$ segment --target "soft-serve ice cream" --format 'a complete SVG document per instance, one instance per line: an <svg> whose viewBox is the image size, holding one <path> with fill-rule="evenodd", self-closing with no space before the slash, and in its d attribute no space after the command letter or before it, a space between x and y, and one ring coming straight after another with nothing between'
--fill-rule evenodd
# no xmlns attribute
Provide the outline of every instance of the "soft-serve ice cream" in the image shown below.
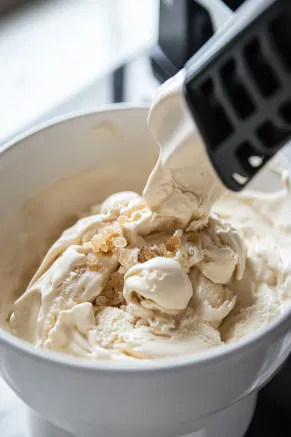
<svg viewBox="0 0 291 437"><path fill-rule="evenodd" d="M9 323L14 334L40 347L94 359L142 359L163 358L196 353L203 350L234 342L262 328L280 315L290 300L291 264L291 230L289 180L286 176L279 192L270 194L248 193L241 195L228 194L216 177L180 92L183 77L182 73L163 86L153 104L149 119L149 125L161 150L159 160L148 181L143 196L133 192L125 192L114 194L63 233L50 249L25 292L15 303Z"/></svg>
<svg viewBox="0 0 291 437"><path fill-rule="evenodd" d="M165 216L174 216L180 219L185 227L193 218L197 225L205 223L213 204L226 194L226 190L217 177L213 168L209 161L205 147L189 113L181 91L184 77L184 70L161 86L150 111L148 122L149 127L160 148L160 155L157 163L148 181L143 194L150 208Z"/></svg>
<svg viewBox="0 0 291 437"><path fill-rule="evenodd" d="M140 305L144 308L154 310L158 310L166 314L175 314L182 310L186 309L193 292L191 282L186 272L182 269L178 263L170 258L158 256L143 263L136 264L135 266L131 267L124 277L123 295L127 302Z"/></svg>

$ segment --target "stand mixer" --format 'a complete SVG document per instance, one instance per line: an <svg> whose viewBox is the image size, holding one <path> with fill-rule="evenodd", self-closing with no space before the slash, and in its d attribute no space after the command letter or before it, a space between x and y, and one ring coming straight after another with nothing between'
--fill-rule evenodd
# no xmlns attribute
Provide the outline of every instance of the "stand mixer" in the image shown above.
<svg viewBox="0 0 291 437"><path fill-rule="evenodd" d="M205 46L191 59L185 65L186 72L184 86L181 90L201 135L212 163L223 183L231 190L240 191L257 173L290 139L289 100L291 92L288 74L289 64L288 53L285 49L288 44L288 20L291 8L286 1L252 0L242 6L235 15L218 1L210 2L209 9L215 5L217 13L212 21L213 30L218 31L211 39L211 32L204 34L201 41L206 42ZM35 415L31 415L31 436L57 437L66 435L57 430L54 426ZM199 433L193 433L194 437L203 437ZM187 60L188 52L182 63ZM270 28L276 30L269 33ZM276 62L274 69L274 58Z"/></svg>

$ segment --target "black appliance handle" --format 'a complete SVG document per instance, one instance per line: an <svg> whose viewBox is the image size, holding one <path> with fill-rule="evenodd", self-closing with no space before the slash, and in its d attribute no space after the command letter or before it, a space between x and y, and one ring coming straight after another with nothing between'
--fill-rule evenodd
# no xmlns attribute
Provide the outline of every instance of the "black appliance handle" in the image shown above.
<svg viewBox="0 0 291 437"><path fill-rule="evenodd" d="M291 138L291 0L251 0L239 8L233 19L214 35L185 65L186 73L184 92L187 103L207 148L208 154L218 175L226 187L234 191L241 191L257 173Z"/></svg>

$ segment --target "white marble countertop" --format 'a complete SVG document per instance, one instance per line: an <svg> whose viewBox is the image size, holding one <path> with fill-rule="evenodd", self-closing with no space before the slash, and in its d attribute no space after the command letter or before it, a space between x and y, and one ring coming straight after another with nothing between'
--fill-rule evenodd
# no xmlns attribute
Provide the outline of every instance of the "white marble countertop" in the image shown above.
<svg viewBox="0 0 291 437"><path fill-rule="evenodd" d="M17 397L2 379L0 377L0 437L28 437L28 428L26 410L23 403Z"/></svg>

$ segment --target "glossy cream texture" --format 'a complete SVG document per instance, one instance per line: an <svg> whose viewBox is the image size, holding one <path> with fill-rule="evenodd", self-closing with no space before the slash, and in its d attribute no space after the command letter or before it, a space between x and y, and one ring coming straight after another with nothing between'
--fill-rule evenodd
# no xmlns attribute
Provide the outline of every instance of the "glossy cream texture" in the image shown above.
<svg viewBox="0 0 291 437"><path fill-rule="evenodd" d="M153 104L149 119L149 126L160 147L160 158L148 181L142 197L134 192L123 192L112 195L69 229L65 231L50 249L25 292L15 303L9 323L14 334L40 347L94 359L144 359L163 358L195 353L238 340L261 329L277 317L290 302L291 262L291 209L289 178L285 174L281 189L271 194L249 192L239 196L227 193L216 177L181 95L182 73L163 86Z"/></svg>
<svg viewBox="0 0 291 437"><path fill-rule="evenodd" d="M158 161L147 182L143 195L150 208L164 216L174 216L180 219L185 227L193 218L198 226L205 224L211 208L214 203L226 194L226 190L217 177L210 163L200 135L194 124L186 106L182 92L184 76L183 69L177 75L161 86L151 108L148 120L149 127L156 141L160 147L160 153Z"/></svg>
<svg viewBox="0 0 291 437"><path fill-rule="evenodd" d="M209 218L209 225L199 232L186 231L175 217L163 217L149 209L142 197L133 192L114 194L102 204L99 213L81 219L63 234L50 249L24 294L16 301L10 323L15 334L39 346L87 357L118 359L166 357L195 352L222 343L218 327L235 305L237 295L228 285L231 281L240 279L244 270L245 258L245 248L237 231L214 215Z"/></svg>

